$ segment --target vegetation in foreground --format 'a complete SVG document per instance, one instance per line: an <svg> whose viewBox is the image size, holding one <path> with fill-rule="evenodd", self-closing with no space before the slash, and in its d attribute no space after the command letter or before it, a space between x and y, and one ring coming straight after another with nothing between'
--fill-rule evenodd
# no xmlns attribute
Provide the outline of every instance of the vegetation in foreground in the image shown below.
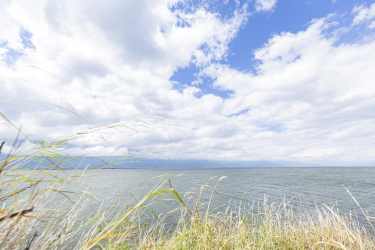
<svg viewBox="0 0 375 250"><path fill-rule="evenodd" d="M14 146L13 151L0 160L0 249L162 249L375 249L374 232L365 231L352 217L343 215L329 206L324 206L302 213L295 213L293 201L283 201L279 203L268 203L266 199L262 204L256 204L245 208L242 204L237 208L216 209L212 207L212 200L220 196L216 187L223 178L213 177L207 184L203 186L198 194L178 192L172 188L171 181L163 177L154 178L143 185L150 187L149 183L154 183L145 196L137 202L122 207L120 201L94 206L99 209L88 218L93 206L88 206L95 199L79 179L85 175L88 170L69 175L63 168L71 159L60 154L58 149L66 140L51 144L41 143L27 152L19 150ZM27 163L36 160L40 162L39 167L31 171L19 171ZM168 207L168 213L157 214L155 208L161 204ZM373 218L363 211L370 225ZM123 196L133 195L137 189Z"/></svg>

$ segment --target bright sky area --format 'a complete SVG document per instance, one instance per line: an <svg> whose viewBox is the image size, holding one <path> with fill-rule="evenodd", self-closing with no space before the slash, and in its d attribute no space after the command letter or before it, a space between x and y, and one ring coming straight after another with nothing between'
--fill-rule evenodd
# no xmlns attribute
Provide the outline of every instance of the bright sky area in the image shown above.
<svg viewBox="0 0 375 250"><path fill-rule="evenodd" d="M29 137L26 146L42 140L52 141L67 137L95 126L112 122L120 127L95 133L82 139L71 141L66 147L69 154L111 155L156 154L155 158L176 159L297 161L325 165L375 165L375 1L355 0L219 0L110 0L104 1L0 0L0 112ZM18 131L4 119L0 119L0 138L8 142L4 152L8 151Z"/></svg>

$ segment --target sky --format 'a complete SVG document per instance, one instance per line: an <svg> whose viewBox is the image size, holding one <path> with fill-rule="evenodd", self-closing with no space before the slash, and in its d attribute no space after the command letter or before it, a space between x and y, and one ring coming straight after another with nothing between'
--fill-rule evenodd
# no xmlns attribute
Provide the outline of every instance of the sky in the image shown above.
<svg viewBox="0 0 375 250"><path fill-rule="evenodd" d="M3 152L9 151L18 129L22 127L22 137L26 136L25 147L44 141L52 142L81 133L62 147L68 155L88 154L92 156L146 155L153 154L155 158L249 161L253 160L296 161L325 165L357 166L375 164L375 2L362 0L131 0L124 1L114 0L102 1L0 0L0 111L12 124L0 118L0 138L7 142Z"/></svg>

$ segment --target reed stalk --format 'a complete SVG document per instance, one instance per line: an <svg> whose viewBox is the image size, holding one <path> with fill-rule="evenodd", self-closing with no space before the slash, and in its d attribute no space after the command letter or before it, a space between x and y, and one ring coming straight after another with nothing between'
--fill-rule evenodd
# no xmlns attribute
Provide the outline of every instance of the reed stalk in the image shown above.
<svg viewBox="0 0 375 250"><path fill-rule="evenodd" d="M48 249L268 249L375 249L374 233L364 228L349 214L341 214L338 209L323 205L314 209L297 210L294 204L294 199L277 203L264 199L263 203L247 205L241 204L237 209L227 205L226 209L212 207L213 200L220 196L218 185L225 177L213 177L202 187L199 193L185 192L178 192L172 186L171 180L164 176L153 178L139 187L149 187L147 194L138 201L124 206L118 201L106 201L111 205L100 203L90 192L90 187L82 182L81 178L89 171L110 163L104 161L102 165L68 174L65 169L73 159L63 154L61 150L63 144L91 133L96 133L101 130L123 125L110 124L92 129L55 143L36 143L34 147L25 151L17 147L17 139L8 155L0 159L0 249L9 249L39 250ZM161 204L167 204L169 209L158 215L155 210ZM37 162L36 168L29 170L21 170L31 162ZM360 208L372 228L373 217ZM90 217L86 211L92 210L92 201L96 210ZM125 195L134 195L137 191L137 187ZM0 143L0 153L4 144ZM355 202L359 204L352 195Z"/></svg>

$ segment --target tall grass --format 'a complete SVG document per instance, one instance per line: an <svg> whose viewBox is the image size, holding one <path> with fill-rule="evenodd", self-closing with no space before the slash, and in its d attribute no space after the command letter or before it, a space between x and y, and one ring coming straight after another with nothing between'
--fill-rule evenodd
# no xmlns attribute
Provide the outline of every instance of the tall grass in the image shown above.
<svg viewBox="0 0 375 250"><path fill-rule="evenodd" d="M90 170L77 171L73 174L69 174L63 169L71 159L60 152L61 145L74 137L54 143L40 143L27 151L23 151L15 145L10 153L0 161L0 249L7 249L375 249L374 233L360 226L350 214L342 214L336 209L323 205L314 209L297 209L292 200L276 203L265 200L261 203L221 208L213 207L213 200L220 196L217 186L224 177L213 177L202 187L199 193L179 192L172 188L172 182L164 176L153 178L139 187L149 187L148 193L138 201L123 207L118 200L109 199L106 203L94 202L95 198L90 193L90 188L80 180ZM28 171L19 170L30 162L36 160L40 163L36 169ZM163 204L169 209L157 215L157 207ZM370 225L374 219L363 211ZM95 212L88 204L96 203ZM136 188L124 196L138 192Z"/></svg>
<svg viewBox="0 0 375 250"><path fill-rule="evenodd" d="M103 239L110 239L100 246L104 249L247 249L375 249L375 240L372 234L362 227L349 215L341 215L337 209L326 206L296 213L292 200L278 203L269 203L266 198L262 204L254 204L246 208L242 204L236 209L232 209L229 205L224 211L214 212L217 208L211 208L211 202L215 195L220 195L216 188L219 181L226 177L221 177L213 187L207 184L203 186L198 196L194 197L189 193L185 193L183 201L177 196L173 197L179 201L179 205L164 216L158 217L148 226L142 226L141 215L145 216L146 210L137 210L136 220L126 221L126 215L115 220L116 227L111 226L100 235L93 238L86 247L92 247ZM164 222L172 213L177 213L176 225L167 230ZM173 195L174 190L169 188L159 191L153 191L146 197L171 191ZM203 200L202 193L208 189L211 193L210 198Z"/></svg>

